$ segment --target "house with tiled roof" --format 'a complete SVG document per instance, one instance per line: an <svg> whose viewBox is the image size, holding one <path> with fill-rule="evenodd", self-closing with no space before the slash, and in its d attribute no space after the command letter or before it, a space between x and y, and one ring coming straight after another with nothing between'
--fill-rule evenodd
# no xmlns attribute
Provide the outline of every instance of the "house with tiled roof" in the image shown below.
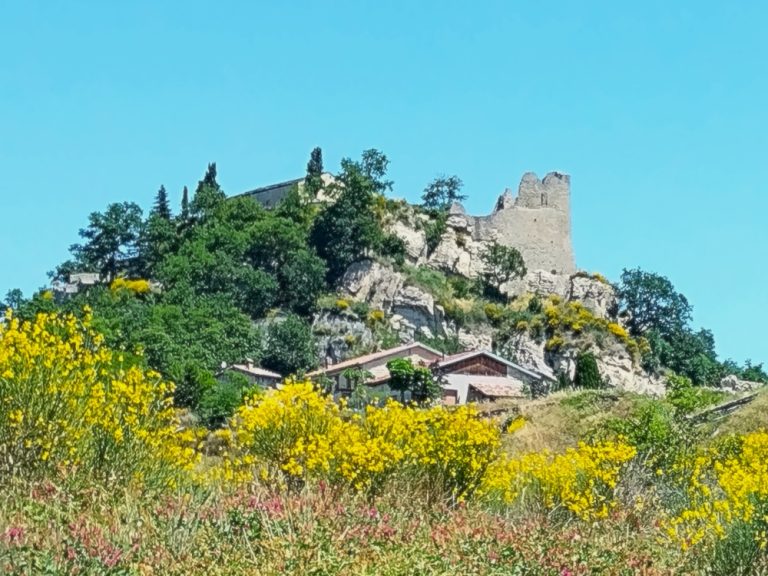
<svg viewBox="0 0 768 576"><path fill-rule="evenodd" d="M282 382L283 378L281 374L256 366L250 359L246 359L245 363L228 365L224 363L219 374L227 373L227 372L241 375L247 378L250 383L265 387L275 387Z"/></svg>
<svg viewBox="0 0 768 576"><path fill-rule="evenodd" d="M353 384L347 377L348 370L360 370L369 373L366 383L373 393L391 396L392 392L387 385L391 375L386 365L390 361L396 358L410 359L414 366L430 367L443 357L442 353L418 342L403 345L396 347L345 360L308 373L307 376L315 381L326 380L332 381L334 391L342 395L351 393Z"/></svg>
<svg viewBox="0 0 768 576"><path fill-rule="evenodd" d="M443 390L443 402L449 405L480 401L491 401L503 398L523 397L547 389L551 378L537 371L526 368L486 350L478 350L448 356L438 361L433 367L433 371L438 378Z"/></svg>
<svg viewBox="0 0 768 576"><path fill-rule="evenodd" d="M548 387L549 377L505 359L489 351L481 350L460 353L448 356L421 343L411 343L350 359L310 372L307 376L318 382L324 379L336 393L343 396L352 392L353 384L347 376L353 370L367 373L365 384L373 394L384 396L397 395L387 386L391 376L386 364L396 358L410 359L414 366L428 367L432 370L443 390L443 402L449 405L462 404L475 401L491 401L502 398L522 397Z"/></svg>

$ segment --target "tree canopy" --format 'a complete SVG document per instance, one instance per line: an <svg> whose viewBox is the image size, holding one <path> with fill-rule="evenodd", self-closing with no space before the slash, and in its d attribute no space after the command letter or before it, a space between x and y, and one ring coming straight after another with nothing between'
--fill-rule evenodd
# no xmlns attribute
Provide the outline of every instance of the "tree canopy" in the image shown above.
<svg viewBox="0 0 768 576"><path fill-rule="evenodd" d="M627 316L627 324L632 334L641 335L653 329L663 336L670 336L686 327L691 319L692 308L685 296L676 291L670 280L661 275L637 269L625 270L622 273L618 292L622 307L621 312Z"/></svg>

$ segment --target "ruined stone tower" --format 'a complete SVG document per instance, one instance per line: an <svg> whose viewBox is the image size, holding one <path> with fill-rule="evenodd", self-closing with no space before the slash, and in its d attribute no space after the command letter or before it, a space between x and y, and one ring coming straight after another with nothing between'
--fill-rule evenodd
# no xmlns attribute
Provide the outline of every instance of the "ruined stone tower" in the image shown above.
<svg viewBox="0 0 768 576"><path fill-rule="evenodd" d="M527 173L522 177L516 198L508 189L498 200L495 209L489 216L469 217L472 221L474 240L487 241L495 238L497 242L517 248L521 253L529 270L539 270L554 271L560 274L573 274L576 270L571 239L570 202L570 176L552 171L541 180L533 173Z"/></svg>

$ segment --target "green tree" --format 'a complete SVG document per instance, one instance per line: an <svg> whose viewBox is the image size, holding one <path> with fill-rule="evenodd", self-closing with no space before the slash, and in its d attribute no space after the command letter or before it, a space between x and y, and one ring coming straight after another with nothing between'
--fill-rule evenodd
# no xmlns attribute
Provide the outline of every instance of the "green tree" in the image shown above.
<svg viewBox="0 0 768 576"><path fill-rule="evenodd" d="M400 392L401 402L405 403L405 392L410 391L412 400L419 402L429 401L440 396L441 389L435 380L430 369L422 366L414 366L410 358L396 358L387 362L387 367L390 373L389 385L391 389Z"/></svg>
<svg viewBox="0 0 768 576"><path fill-rule="evenodd" d="M306 193L309 198L315 198L323 186L322 174L323 172L323 164L322 151L320 147L315 147L312 151L307 167L305 182L305 189Z"/></svg>
<svg viewBox="0 0 768 576"><path fill-rule="evenodd" d="M597 389L602 387L602 381L595 357L591 352L585 352L578 355L576 360L576 364L573 382L574 387L578 389Z"/></svg>
<svg viewBox="0 0 768 576"><path fill-rule="evenodd" d="M166 190L162 184L157 193L151 215L155 215L167 221L171 221L171 211Z"/></svg>
<svg viewBox="0 0 768 576"><path fill-rule="evenodd" d="M289 315L285 318L271 323L268 328L262 361L263 366L284 376L295 375L311 370L317 366L317 355L315 342L309 324L296 315Z"/></svg>
<svg viewBox="0 0 768 576"><path fill-rule="evenodd" d="M436 177L425 189L422 195L422 206L429 211L434 211L443 212L447 211L454 202L461 202L465 200L466 196L460 193L464 182L457 176L443 176Z"/></svg>
<svg viewBox="0 0 768 576"><path fill-rule="evenodd" d="M661 365L672 370L678 374L688 378L697 386L706 385L716 385L725 374L725 368L717 361L714 338L711 331L704 329L694 332L686 328L681 328L665 336L655 329L645 334L649 342L654 357Z"/></svg>
<svg viewBox="0 0 768 576"><path fill-rule="evenodd" d="M763 363L752 364L751 360L747 360L745 366L741 372L741 378L751 381L760 382L768 385L768 376L763 367Z"/></svg>
<svg viewBox="0 0 768 576"><path fill-rule="evenodd" d="M487 295L498 298L502 296L500 290L502 285L516 278L523 278L527 272L523 257L516 248L502 245L494 242L482 255L484 267L481 277L483 281Z"/></svg>
<svg viewBox="0 0 768 576"><path fill-rule="evenodd" d="M199 182L193 198L189 206L191 217L198 221L202 221L211 216L220 206L226 198L217 181L217 171L215 163L210 163L208 167L203 179Z"/></svg>
<svg viewBox="0 0 768 576"><path fill-rule="evenodd" d="M382 231L374 210L376 196L392 184L383 179L388 162L385 156L377 151L365 151L362 162L354 162L348 159L342 160L342 173L338 176L339 184L332 188L337 196L336 201L325 208L316 219L310 234L310 242L319 256L325 260L328 266L328 280L331 285L335 284L351 264L363 258L380 246L382 235Z"/></svg>
<svg viewBox="0 0 768 576"><path fill-rule="evenodd" d="M199 403L199 415L204 425L210 429L221 428L243 402L244 398L248 392L254 388L246 377L241 374L230 372L226 372L217 378L215 384L205 389Z"/></svg>
<svg viewBox="0 0 768 576"><path fill-rule="evenodd" d="M638 336L653 330L664 338L685 330L691 318L692 308L685 296L676 291L670 280L663 276L638 269L623 269L618 292L621 312L627 317L627 325L633 335Z"/></svg>
<svg viewBox="0 0 768 576"><path fill-rule="evenodd" d="M176 226L168 219L153 210L142 229L139 244L138 268L141 275L146 278L156 278L163 260L178 249L179 238Z"/></svg>
<svg viewBox="0 0 768 576"><path fill-rule="evenodd" d="M317 300L326 290L325 278L327 273L325 262L310 250L302 249L291 253L285 262L276 273L280 289L278 300L282 306L302 316L309 316L316 310Z"/></svg>
<svg viewBox="0 0 768 576"><path fill-rule="evenodd" d="M181 204L180 213L180 219L182 222L186 222L190 216L189 195L187 186L184 186L183 188Z"/></svg>
<svg viewBox="0 0 768 576"><path fill-rule="evenodd" d="M25 301L22 290L16 288L8 291L4 299L0 304L0 317L5 309L9 308L15 311L20 310Z"/></svg>
<svg viewBox="0 0 768 576"><path fill-rule="evenodd" d="M108 280L115 278L119 273L130 273L134 270L139 249L139 242L143 225L141 208L133 202L111 203L104 213L95 212L90 214L88 227L80 230L79 234L85 243L72 245L70 249L81 268L92 271L97 271Z"/></svg>
<svg viewBox="0 0 768 576"><path fill-rule="evenodd" d="M308 232L311 227L316 211L315 206L307 200L305 196L299 189L298 185L294 185L289 191L287 195L282 199L274 210L274 214L278 217L284 218L289 220L300 226L303 231Z"/></svg>

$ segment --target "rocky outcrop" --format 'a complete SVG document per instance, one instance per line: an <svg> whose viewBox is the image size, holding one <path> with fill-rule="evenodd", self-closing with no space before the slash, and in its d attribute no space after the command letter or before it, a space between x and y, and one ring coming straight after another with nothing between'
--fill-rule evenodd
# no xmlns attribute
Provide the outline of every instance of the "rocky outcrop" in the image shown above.
<svg viewBox="0 0 768 576"><path fill-rule="evenodd" d="M390 232L402 239L405 245L407 257L412 263L424 261L427 249L425 231L396 219L390 226Z"/></svg>
<svg viewBox="0 0 768 576"><path fill-rule="evenodd" d="M498 352L503 356L512 360L525 367L533 369L551 378L555 378L555 372L548 362L548 358L545 349L545 344L543 340L537 340L533 338L526 332L521 332L515 334L508 340L499 346Z"/></svg>
<svg viewBox="0 0 768 576"><path fill-rule="evenodd" d="M472 332L460 327L457 333L457 338L460 346L465 350L493 350L493 338L491 333L487 332Z"/></svg>
<svg viewBox="0 0 768 576"><path fill-rule="evenodd" d="M397 317L396 325L401 338L405 335L410 341L420 335L430 338L438 336L445 336L447 331L444 312L443 308L435 303L434 298L424 290L414 286L404 286L395 297L389 312Z"/></svg>
<svg viewBox="0 0 768 576"><path fill-rule="evenodd" d="M528 272L525 277L510 282L502 286L502 292L510 296L519 296L528 293L543 296L554 294L566 299L570 291L570 278L564 275L542 270L534 270Z"/></svg>
<svg viewBox="0 0 768 576"><path fill-rule="evenodd" d="M386 266L372 260L364 260L351 265L342 278L341 283L341 292L356 300L366 302L373 308L389 311L397 295L405 283L405 279L403 275Z"/></svg>
<svg viewBox="0 0 768 576"><path fill-rule="evenodd" d="M625 348L619 346L607 351L603 350L596 354L596 358L598 369L603 380L607 386L635 393L660 397L665 394L665 388L664 379L659 376L650 375L633 363L633 360Z"/></svg>
<svg viewBox="0 0 768 576"><path fill-rule="evenodd" d="M419 263L452 274L456 274L470 278L478 277L483 271L482 254L486 251L493 239L476 239L473 227L465 216L458 214L453 214L448 217L446 232L432 253L422 259Z"/></svg>
<svg viewBox="0 0 768 576"><path fill-rule="evenodd" d="M721 380L719 384L721 389L734 392L742 392L755 390L762 387L763 383L739 379L736 375L728 375Z"/></svg>
<svg viewBox="0 0 768 576"><path fill-rule="evenodd" d="M616 291L612 285L600 279L578 274L570 278L570 285L568 297L569 300L580 302L598 316L605 318L611 317L615 315L618 305Z"/></svg>
<svg viewBox="0 0 768 576"><path fill-rule="evenodd" d="M657 396L663 396L665 389L663 378L646 373L641 367L634 363L630 353L622 346L616 345L606 349L593 349L600 374L606 386L636 393ZM501 354L552 378L556 378L558 374L564 374L572 381L575 374L576 360L580 350L576 347L563 347L556 350L547 350L544 341L535 340L527 333L518 333L504 343L499 350Z"/></svg>
<svg viewBox="0 0 768 576"><path fill-rule="evenodd" d="M391 268L374 261L366 260L352 265L344 275L341 282L341 292L353 299L367 302L371 308L384 311L388 318L390 326L399 336L402 342L411 342L421 335L428 338L437 337L445 337L450 331L445 319L444 310L435 301L433 296L419 287L408 285L404 276Z"/></svg>
<svg viewBox="0 0 768 576"><path fill-rule="evenodd" d="M324 311L314 317L313 326L313 332L316 337L318 357L323 365L339 362L353 355L355 350L373 349L375 343L372 332L361 319L351 313Z"/></svg>

